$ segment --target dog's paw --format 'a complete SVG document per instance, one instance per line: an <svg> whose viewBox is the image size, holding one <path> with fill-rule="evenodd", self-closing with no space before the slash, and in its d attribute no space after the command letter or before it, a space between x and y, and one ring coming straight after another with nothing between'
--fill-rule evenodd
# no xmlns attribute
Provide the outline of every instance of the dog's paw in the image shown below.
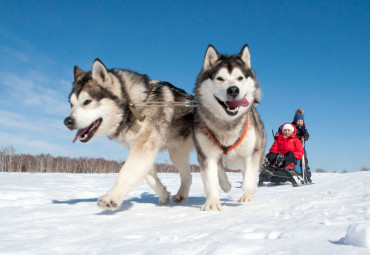
<svg viewBox="0 0 370 255"><path fill-rule="evenodd" d="M181 203L186 200L187 200L188 197L183 196L179 194L177 194L172 197L173 202L177 204Z"/></svg>
<svg viewBox="0 0 370 255"><path fill-rule="evenodd" d="M205 204L202 207L202 211L207 211L212 210L221 211L221 205L219 199L207 199Z"/></svg>
<svg viewBox="0 0 370 255"><path fill-rule="evenodd" d="M166 193L164 196L160 197L159 198L159 203L160 205L164 205L170 202L169 201L170 194L171 193L167 192Z"/></svg>
<svg viewBox="0 0 370 255"><path fill-rule="evenodd" d="M98 199L98 206L103 209L107 210L111 210L113 211L119 209L121 203L115 200L109 196L108 195L104 195Z"/></svg>
<svg viewBox="0 0 370 255"><path fill-rule="evenodd" d="M240 198L239 202L243 203L247 202L251 202L254 198L254 194L248 194L246 193Z"/></svg>

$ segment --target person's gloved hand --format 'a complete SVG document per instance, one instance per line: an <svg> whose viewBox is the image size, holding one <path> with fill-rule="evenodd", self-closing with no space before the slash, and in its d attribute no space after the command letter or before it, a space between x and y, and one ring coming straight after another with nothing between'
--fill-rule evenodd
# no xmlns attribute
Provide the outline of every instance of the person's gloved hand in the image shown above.
<svg viewBox="0 0 370 255"><path fill-rule="evenodd" d="M280 169L283 165L284 167L284 155L282 154L278 154L276 160L276 164Z"/></svg>

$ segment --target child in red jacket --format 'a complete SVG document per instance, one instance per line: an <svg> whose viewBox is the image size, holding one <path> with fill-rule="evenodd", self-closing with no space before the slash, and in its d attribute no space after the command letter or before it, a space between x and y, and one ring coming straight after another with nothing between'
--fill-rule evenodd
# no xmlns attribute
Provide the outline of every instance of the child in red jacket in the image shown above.
<svg viewBox="0 0 370 255"><path fill-rule="evenodd" d="M281 128L280 133L266 156L268 160L271 164L275 164L279 167L284 168L294 169L297 159L301 159L303 155L303 149L302 144L298 138L296 138L296 130L295 126L288 122L284 124Z"/></svg>

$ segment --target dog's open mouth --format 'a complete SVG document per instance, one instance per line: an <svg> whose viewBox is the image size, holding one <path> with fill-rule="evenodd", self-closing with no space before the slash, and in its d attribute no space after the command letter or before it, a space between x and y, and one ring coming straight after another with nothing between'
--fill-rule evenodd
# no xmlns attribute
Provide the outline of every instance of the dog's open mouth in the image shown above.
<svg viewBox="0 0 370 255"><path fill-rule="evenodd" d="M227 102L222 101L218 98L215 95L215 98L218 102L224 109L228 115L233 116L234 116L237 114L240 107L246 107L249 105L249 101L245 98L239 99L241 100L225 101Z"/></svg>
<svg viewBox="0 0 370 255"><path fill-rule="evenodd" d="M100 118L95 121L89 126L83 129L79 129L73 141L74 144L77 139L80 139L81 142L86 143L91 140L96 133L98 129L102 122L102 118Z"/></svg>

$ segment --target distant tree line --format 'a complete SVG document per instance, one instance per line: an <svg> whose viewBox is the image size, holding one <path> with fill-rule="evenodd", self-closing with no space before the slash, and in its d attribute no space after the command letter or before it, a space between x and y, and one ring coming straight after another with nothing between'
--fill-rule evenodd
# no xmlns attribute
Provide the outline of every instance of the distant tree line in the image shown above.
<svg viewBox="0 0 370 255"><path fill-rule="evenodd" d="M124 163L112 160L108 160L101 158L92 158L82 157L78 158L62 157L54 157L49 154L32 155L28 154L16 154L14 148L12 146L5 148L0 149L0 172L39 172L50 173L54 172L73 173L118 173ZM174 166L167 164L156 164L157 172L178 172ZM200 172L199 167L195 165L191 165L191 172Z"/></svg>
<svg viewBox="0 0 370 255"><path fill-rule="evenodd" d="M326 173L327 171L321 168L316 168L316 172L319 173ZM370 168L363 167L359 170L362 171L370 171ZM348 173L349 171L347 169L343 169L341 173ZM337 171L334 171L335 174Z"/></svg>
<svg viewBox="0 0 370 255"><path fill-rule="evenodd" d="M5 148L0 149L0 172L41 172L50 173L54 172L73 173L118 173L124 163L122 162L100 158L92 158L82 157L78 158L62 157L61 156L55 157L49 154L32 155L28 154L16 154L14 147L10 146ZM156 165L157 172L177 173L178 171L173 165L161 163ZM191 172L199 172L200 170L199 166L195 165L191 165ZM316 173L326 173L327 171L321 168L316 168ZM370 171L370 168L362 167L360 171ZM225 169L229 172L240 172L240 170L235 170ZM349 170L343 170L342 173L347 173Z"/></svg>

